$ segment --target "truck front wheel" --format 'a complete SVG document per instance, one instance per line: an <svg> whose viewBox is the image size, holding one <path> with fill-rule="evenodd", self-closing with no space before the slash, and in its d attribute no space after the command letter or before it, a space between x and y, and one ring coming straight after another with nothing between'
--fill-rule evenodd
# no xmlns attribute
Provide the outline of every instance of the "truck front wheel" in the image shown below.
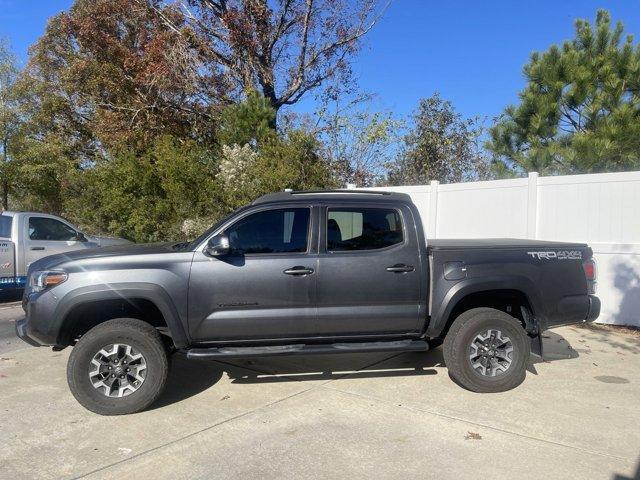
<svg viewBox="0 0 640 480"><path fill-rule="evenodd" d="M456 318L445 338L443 346L444 360L452 378L464 387L472 391L485 393L506 391L516 387L524 380L530 353L530 342L524 330L517 319L502 311L490 308L475 308L465 312Z"/></svg>
<svg viewBox="0 0 640 480"><path fill-rule="evenodd" d="M143 410L156 400L164 388L168 373L168 357L159 333L154 327L140 320L128 318L120 318L101 323L83 335L74 347L69 358L67 369L67 379L71 392L81 405L93 412L103 415L117 415L133 413Z"/></svg>

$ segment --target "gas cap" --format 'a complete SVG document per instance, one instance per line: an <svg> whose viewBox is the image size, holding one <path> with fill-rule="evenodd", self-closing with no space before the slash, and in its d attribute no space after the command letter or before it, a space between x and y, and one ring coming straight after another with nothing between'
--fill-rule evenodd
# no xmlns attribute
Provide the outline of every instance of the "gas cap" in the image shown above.
<svg viewBox="0 0 640 480"><path fill-rule="evenodd" d="M467 269L463 261L454 261L452 262L446 262L444 266L444 278L447 280L461 280L467 277Z"/></svg>

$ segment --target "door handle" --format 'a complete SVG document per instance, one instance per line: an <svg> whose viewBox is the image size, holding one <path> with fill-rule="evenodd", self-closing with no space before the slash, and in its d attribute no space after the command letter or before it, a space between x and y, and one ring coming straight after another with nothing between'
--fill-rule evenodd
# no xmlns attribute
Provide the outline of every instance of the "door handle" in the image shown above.
<svg viewBox="0 0 640 480"><path fill-rule="evenodd" d="M386 271L394 273L401 273L412 272L415 270L413 266L402 264L396 264L388 267L387 266Z"/></svg>
<svg viewBox="0 0 640 480"><path fill-rule="evenodd" d="M295 266L290 268L283 271L283 273L289 275L300 276L312 274L314 273L314 269L302 266Z"/></svg>
<svg viewBox="0 0 640 480"><path fill-rule="evenodd" d="M45 250L45 247L31 247L30 250L35 251L40 251Z"/></svg>

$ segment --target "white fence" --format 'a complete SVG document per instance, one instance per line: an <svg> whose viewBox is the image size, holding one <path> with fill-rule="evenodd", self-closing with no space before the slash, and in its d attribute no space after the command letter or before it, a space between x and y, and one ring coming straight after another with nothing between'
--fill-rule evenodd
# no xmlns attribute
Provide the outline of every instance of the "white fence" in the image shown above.
<svg viewBox="0 0 640 480"><path fill-rule="evenodd" d="M598 295L603 303L599 322L640 326L640 172L615 173L545 177L539 177L537 173L530 173L528 178L453 184L441 184L434 182L428 185L379 188L409 194L419 209L429 238L525 238L549 240L587 242L592 248L598 264Z"/></svg>

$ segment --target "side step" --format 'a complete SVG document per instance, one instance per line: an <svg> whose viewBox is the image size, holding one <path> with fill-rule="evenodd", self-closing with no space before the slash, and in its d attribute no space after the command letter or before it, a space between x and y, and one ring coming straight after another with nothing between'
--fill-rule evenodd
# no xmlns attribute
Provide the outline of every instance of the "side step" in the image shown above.
<svg viewBox="0 0 640 480"><path fill-rule="evenodd" d="M192 359L260 357L271 356L345 353L406 351L426 351L430 348L425 340L402 340L400 341L348 343L318 344L299 344L272 346L246 347L193 348L187 351L187 358Z"/></svg>

